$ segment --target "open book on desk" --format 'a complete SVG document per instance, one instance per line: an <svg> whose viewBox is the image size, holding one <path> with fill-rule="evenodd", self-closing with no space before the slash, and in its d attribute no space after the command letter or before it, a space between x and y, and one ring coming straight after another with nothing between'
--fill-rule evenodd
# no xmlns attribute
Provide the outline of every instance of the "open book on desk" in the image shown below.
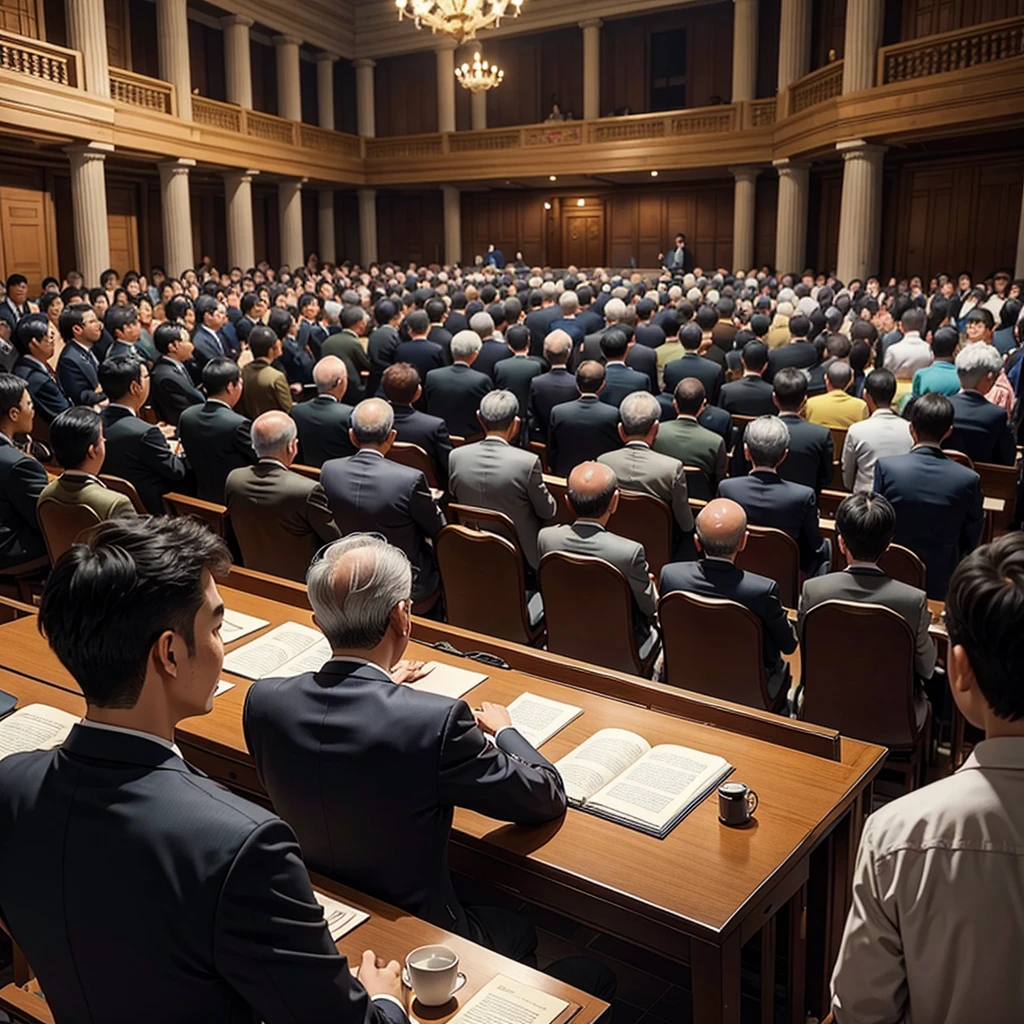
<svg viewBox="0 0 1024 1024"><path fill-rule="evenodd" d="M75 724L81 721L80 717L50 706L41 704L32 704L8 714L0 723L0 759L12 754L30 751L51 749L62 744Z"/></svg>
<svg viewBox="0 0 1024 1024"><path fill-rule="evenodd" d="M561 775L571 805L662 839L733 770L723 758L681 746L665 744L653 747L638 735L625 730L610 728L600 730L555 765Z"/></svg>
<svg viewBox="0 0 1024 1024"><path fill-rule="evenodd" d="M508 709L514 727L536 750L583 713L583 708L559 702L527 692L522 694L509 704Z"/></svg>

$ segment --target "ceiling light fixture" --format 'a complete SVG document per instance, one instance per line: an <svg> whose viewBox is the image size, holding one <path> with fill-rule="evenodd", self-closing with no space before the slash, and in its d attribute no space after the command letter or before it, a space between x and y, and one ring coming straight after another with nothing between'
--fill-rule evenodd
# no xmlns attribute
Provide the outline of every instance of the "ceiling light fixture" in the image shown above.
<svg viewBox="0 0 1024 1024"><path fill-rule="evenodd" d="M585 199L581 198L579 200L578 198L576 205L579 207L584 207L585 205Z"/></svg>
<svg viewBox="0 0 1024 1024"><path fill-rule="evenodd" d="M552 208L552 204L549 201L545 201L543 205L545 210L549 212Z"/></svg>
<svg viewBox="0 0 1024 1024"><path fill-rule="evenodd" d="M429 28L433 34L440 31L451 36L460 44L475 38L478 31L499 26L501 18L509 14L513 17L518 17L523 0L395 0L400 20L406 17L412 18L417 28Z"/></svg>
<svg viewBox="0 0 1024 1024"><path fill-rule="evenodd" d="M456 77L462 87L472 92L477 93L495 88L500 85L504 77L504 71L486 61L481 61L481 56L478 51L474 56L472 64L464 63L454 71Z"/></svg>

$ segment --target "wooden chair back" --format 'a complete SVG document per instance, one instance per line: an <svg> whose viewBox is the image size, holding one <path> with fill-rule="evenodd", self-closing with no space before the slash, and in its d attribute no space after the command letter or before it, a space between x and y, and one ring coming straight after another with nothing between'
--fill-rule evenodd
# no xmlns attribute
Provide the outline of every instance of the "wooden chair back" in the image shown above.
<svg viewBox="0 0 1024 1024"><path fill-rule="evenodd" d="M414 443L395 441L387 453L387 458L398 463L422 472L429 487L439 490L439 484L433 461L423 448Z"/></svg>
<svg viewBox="0 0 1024 1024"><path fill-rule="evenodd" d="M819 515L825 517L834 518L837 510L842 501L851 495L847 491L831 489L823 489L820 493L818 499L818 507Z"/></svg>
<svg viewBox="0 0 1024 1024"><path fill-rule="evenodd" d="M108 474L100 474L99 479L111 490L128 497L138 515L149 515L148 511L134 485L129 481L121 477Z"/></svg>
<svg viewBox="0 0 1024 1024"><path fill-rule="evenodd" d="M69 550L83 532L90 530L101 522L100 517L89 506L65 503L52 498L41 498L37 505L36 514L51 564L55 564L60 557Z"/></svg>
<svg viewBox="0 0 1024 1024"><path fill-rule="evenodd" d="M889 577L924 591L926 580L926 568L923 562L912 550L899 544L891 543L878 561L878 565Z"/></svg>
<svg viewBox="0 0 1024 1024"><path fill-rule="evenodd" d="M641 659L633 626L632 594L626 577L615 567L598 558L561 552L549 552L540 559L538 576L544 600L548 634L548 651L624 672L646 676L653 661L654 651L645 660Z"/></svg>
<svg viewBox="0 0 1024 1024"><path fill-rule="evenodd" d="M169 516L190 516L199 520L220 537L226 540L228 536L228 519L226 506L170 491L163 496L164 508Z"/></svg>
<svg viewBox="0 0 1024 1024"><path fill-rule="evenodd" d="M543 473L549 473L547 457L547 448L545 443L533 440L529 442L529 449L533 454L537 455L540 461Z"/></svg>
<svg viewBox="0 0 1024 1024"><path fill-rule="evenodd" d="M729 435L728 448L730 452L734 451L737 445L742 445L743 436L747 425L756 417L737 414L732 414Z"/></svg>
<svg viewBox="0 0 1024 1024"><path fill-rule="evenodd" d="M844 447L847 433L847 428L837 427L828 427L832 436L834 457L840 461Z"/></svg>
<svg viewBox="0 0 1024 1024"><path fill-rule="evenodd" d="M453 502L446 507L446 517L450 523L487 531L502 537L514 545L516 549L522 551L514 522L508 515L502 512Z"/></svg>
<svg viewBox="0 0 1024 1024"><path fill-rule="evenodd" d="M320 469L317 467L293 463L290 469L294 472L305 477L313 480L319 483L320 477Z"/></svg>
<svg viewBox="0 0 1024 1024"><path fill-rule="evenodd" d="M715 496L710 478L703 468L686 464L684 471L686 478L688 495L689 499L697 499L705 502L713 500Z"/></svg>
<svg viewBox="0 0 1024 1024"><path fill-rule="evenodd" d="M664 565L672 560L672 537L673 521L671 509L664 501L647 494L620 490L618 508L609 521L608 527L611 532L638 542L643 546L650 571L658 578Z"/></svg>
<svg viewBox="0 0 1024 1024"><path fill-rule="evenodd" d="M795 540L783 531L775 528L750 526L746 547L737 555L735 564L743 570L773 579L777 582L781 603L787 608L796 608L799 596L799 582L800 560L799 549Z"/></svg>
<svg viewBox="0 0 1024 1024"><path fill-rule="evenodd" d="M801 641L802 682L804 686L803 719L838 729L843 734L894 749L912 748L918 736L914 704L914 675L915 635L905 620L891 609L878 605L829 600L811 608L804 617Z"/></svg>
<svg viewBox="0 0 1024 1024"><path fill-rule="evenodd" d="M1018 468L1014 466L1006 466L980 462L975 464L975 471L979 473L983 493L986 497L1002 499L1004 503L1004 511L993 513L993 532L998 535L1005 531L1014 520L1017 491Z"/></svg>
<svg viewBox="0 0 1024 1024"><path fill-rule="evenodd" d="M974 462L969 456L962 452L954 449L943 449L946 457L970 469L974 470L975 466Z"/></svg>
<svg viewBox="0 0 1024 1024"><path fill-rule="evenodd" d="M150 404L146 404L139 412L139 417L145 422L151 425L158 425L160 421L155 408Z"/></svg>
<svg viewBox="0 0 1024 1024"><path fill-rule="evenodd" d="M506 539L488 531L461 525L446 525L434 540L434 548L444 593L447 621L453 625L527 645L533 643L542 631L542 626L530 626L525 593L525 571L521 550Z"/></svg>

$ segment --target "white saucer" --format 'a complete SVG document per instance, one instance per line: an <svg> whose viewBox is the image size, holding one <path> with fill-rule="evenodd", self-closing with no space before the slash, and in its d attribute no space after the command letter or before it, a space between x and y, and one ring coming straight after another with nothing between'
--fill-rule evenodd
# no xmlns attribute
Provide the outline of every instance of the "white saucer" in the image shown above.
<svg viewBox="0 0 1024 1024"><path fill-rule="evenodd" d="M453 991L452 996L463 988L467 980L466 976L463 972L459 971L457 975L456 983ZM402 971L401 978L404 986L411 989L413 988L409 975L407 967L403 966Z"/></svg>

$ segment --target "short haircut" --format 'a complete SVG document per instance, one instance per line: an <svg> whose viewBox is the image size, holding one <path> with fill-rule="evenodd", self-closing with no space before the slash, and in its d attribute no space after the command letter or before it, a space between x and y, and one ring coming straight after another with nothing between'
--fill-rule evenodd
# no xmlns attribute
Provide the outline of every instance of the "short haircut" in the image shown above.
<svg viewBox="0 0 1024 1024"><path fill-rule="evenodd" d="M1010 532L992 543L981 546L966 556L953 572L947 589L945 611L946 626L951 643L963 647L983 697L996 716L1013 722L1024 716L1024 637L1024 532Z"/></svg>
<svg viewBox="0 0 1024 1024"><path fill-rule="evenodd" d="M179 295L173 297L165 303L165 315L168 321L173 323L182 321L192 304L189 298Z"/></svg>
<svg viewBox="0 0 1024 1024"><path fill-rule="evenodd" d="M895 376L889 371L885 369L875 369L865 377L864 390L872 399L876 406L883 407L890 406L896 396L897 384Z"/></svg>
<svg viewBox="0 0 1024 1024"><path fill-rule="evenodd" d="M699 412L706 399L706 391L702 382L696 378L685 378L676 385L673 395L674 401L679 414L696 416Z"/></svg>
<svg viewBox="0 0 1024 1024"><path fill-rule="evenodd" d="M28 280L25 275L18 273L13 273L7 277L5 284L5 290L10 291L12 288L28 284Z"/></svg>
<svg viewBox="0 0 1024 1024"><path fill-rule="evenodd" d="M756 466L765 466L773 468L779 464L789 447L790 441L789 431L784 421L775 416L762 416L755 419L747 425L743 440L749 450L752 464Z"/></svg>
<svg viewBox="0 0 1024 1024"><path fill-rule="evenodd" d="M604 383L606 374L604 365L595 360L585 360L577 369L575 376L577 388L582 393L596 393Z"/></svg>
<svg viewBox="0 0 1024 1024"><path fill-rule="evenodd" d="M181 341L182 337L182 326L175 322L168 321L158 325L153 333L154 346L161 355L166 355L170 346Z"/></svg>
<svg viewBox="0 0 1024 1024"><path fill-rule="evenodd" d="M381 400L371 398L365 399L356 406L351 415L350 428L355 437L356 443L360 445L378 445L384 443L393 429L394 421L394 412L391 406Z"/></svg>
<svg viewBox="0 0 1024 1024"><path fill-rule="evenodd" d="M983 322L988 330L993 330L995 325L994 317L989 309L982 307L976 307L967 314L966 318L966 322L980 321Z"/></svg>
<svg viewBox="0 0 1024 1024"><path fill-rule="evenodd" d="M74 341L74 327L83 327L86 315L93 312L90 306L84 304L66 305L59 317L58 324L62 338L67 342Z"/></svg>
<svg viewBox="0 0 1024 1024"><path fill-rule="evenodd" d="M812 327L809 319L806 315L798 314L790 318L788 326L791 338L805 338Z"/></svg>
<svg viewBox="0 0 1024 1024"><path fill-rule="evenodd" d="M768 350L766 345L762 341L748 341L744 346L742 352L742 359L745 366L748 370L759 371L763 369L767 363Z"/></svg>
<svg viewBox="0 0 1024 1024"><path fill-rule="evenodd" d="M135 306L114 304L107 312L104 317L104 326L114 337L127 326L138 321L138 312Z"/></svg>
<svg viewBox="0 0 1024 1024"><path fill-rule="evenodd" d="M990 374L998 376L1002 368L1003 358L997 349L986 343L967 344L956 356L955 365L961 387L966 389L973 388L986 376Z"/></svg>
<svg viewBox="0 0 1024 1024"><path fill-rule="evenodd" d="M637 391L629 394L624 398L619 407L619 416L623 431L627 437L644 437L660 419L662 407L655 396L645 391Z"/></svg>
<svg viewBox="0 0 1024 1024"><path fill-rule="evenodd" d="M656 303L648 298L644 298L635 303L635 308L638 319L643 320L649 319L654 313L656 309Z"/></svg>
<svg viewBox="0 0 1024 1024"><path fill-rule="evenodd" d="M279 341L278 336L272 328L263 324L258 324L251 329L248 340L249 347L254 358L266 358Z"/></svg>
<svg viewBox="0 0 1024 1024"><path fill-rule="evenodd" d="M736 553L747 530L747 518L744 510L740 525L732 534L714 533L716 534L706 533L702 527L702 518L699 514L695 519L695 527L701 548L707 558L727 558Z"/></svg>
<svg viewBox="0 0 1024 1024"><path fill-rule="evenodd" d="M240 302L240 309L244 316L250 313L254 306L262 301L261 297L258 292L252 291L242 295Z"/></svg>
<svg viewBox="0 0 1024 1024"><path fill-rule="evenodd" d="M771 319L767 315L761 314L757 314L751 317L749 327L752 333L759 339L765 337L770 329L771 325Z"/></svg>
<svg viewBox="0 0 1024 1024"><path fill-rule="evenodd" d="M213 295L203 294L196 299L194 305L195 314L201 324L205 316L215 312L219 304L217 299Z"/></svg>
<svg viewBox="0 0 1024 1024"><path fill-rule="evenodd" d="M561 333L557 335L553 332L544 339L543 346L544 357L553 365L565 366L572 348L572 339L567 335Z"/></svg>
<svg viewBox="0 0 1024 1024"><path fill-rule="evenodd" d="M931 344L934 357L947 359L954 354L959 344L959 335L955 327L942 327L934 333Z"/></svg>
<svg viewBox="0 0 1024 1024"><path fill-rule="evenodd" d="M12 340L20 355L29 355L31 342L41 343L46 337L49 329L47 319L44 314L28 314L20 319L12 336Z"/></svg>
<svg viewBox="0 0 1024 1024"><path fill-rule="evenodd" d="M374 534L354 533L332 543L310 567L306 576L308 597L318 624L331 646L336 649L370 649L376 647L386 635L392 609L402 601L412 599L412 568L405 553ZM349 560L350 572L345 584L343 601L338 604L337 564L345 554L360 551L361 557Z"/></svg>
<svg viewBox="0 0 1024 1024"><path fill-rule="evenodd" d="M604 314L607 322L620 322L626 317L626 304L620 299L616 298L612 298L604 305Z"/></svg>
<svg viewBox="0 0 1024 1024"><path fill-rule="evenodd" d="M701 306L697 311L695 317L697 324L701 327L702 331L709 331L714 327L718 320L718 316L716 310L710 306Z"/></svg>
<svg viewBox="0 0 1024 1024"><path fill-rule="evenodd" d="M939 444L953 424L954 412L952 404L946 396L938 393L928 392L916 399L912 405L910 415L911 423L919 441Z"/></svg>
<svg viewBox="0 0 1024 1024"><path fill-rule="evenodd" d="M10 410L19 406L27 387L26 381L21 377L12 373L0 373L0 419L6 418Z"/></svg>
<svg viewBox="0 0 1024 1024"><path fill-rule="evenodd" d="M568 502L577 518L592 519L600 518L607 511L618 485L615 474L611 471L608 475L608 484L600 491L590 495L582 495L569 484L567 491Z"/></svg>
<svg viewBox="0 0 1024 1024"><path fill-rule="evenodd" d="M679 335L682 346L688 351L695 351L699 349L703 337L703 333L698 325L692 322L686 324L681 330Z"/></svg>
<svg viewBox="0 0 1024 1024"><path fill-rule="evenodd" d="M732 298L726 297L721 297L715 306L716 313L719 318L728 319L732 318L735 312L735 303Z"/></svg>
<svg viewBox="0 0 1024 1024"><path fill-rule="evenodd" d="M240 380L241 372L236 362L230 358L221 356L209 360L202 369L202 380L207 396L212 396L224 392L230 385L235 384Z"/></svg>
<svg viewBox="0 0 1024 1024"><path fill-rule="evenodd" d="M772 384L778 407L785 412L798 410L807 396L809 381L808 374L802 369L795 367L783 367L775 373Z"/></svg>
<svg viewBox="0 0 1024 1024"><path fill-rule="evenodd" d="M846 390L852 382L854 377L854 372L850 364L837 360L829 364L826 370L826 376L828 381L834 389L841 390Z"/></svg>
<svg viewBox="0 0 1024 1024"><path fill-rule="evenodd" d="M289 416L272 411L256 417L250 428L250 438L253 449L259 458L267 457L282 449L297 438L297 425ZM271 430L267 424L280 423L279 427Z"/></svg>
<svg viewBox="0 0 1024 1024"><path fill-rule="evenodd" d="M853 559L859 561L876 562L892 541L896 523L895 509L882 494L858 492L845 497L838 506L836 513L836 528Z"/></svg>
<svg viewBox="0 0 1024 1024"><path fill-rule="evenodd" d="M76 543L59 558L45 584L39 614L39 627L56 655L78 684L90 706L110 708L132 708L138 702L153 644L168 629L183 638L190 656L195 655L195 618L204 601L204 570L218 577L226 573L232 559L224 542L192 517L116 518L101 523L91 531L85 543Z"/></svg>
<svg viewBox="0 0 1024 1024"><path fill-rule="evenodd" d="M446 305L443 299L435 297L428 300L423 308L427 314L430 323L440 323L444 318L446 310Z"/></svg>
<svg viewBox="0 0 1024 1024"><path fill-rule="evenodd" d="M382 376L382 384L384 395L389 402L398 405L410 405L421 382L419 372L412 364L401 362L387 367Z"/></svg>
<svg viewBox="0 0 1024 1024"><path fill-rule="evenodd" d="M422 310L415 310L406 317L406 324L410 334L426 334L430 326L430 321L426 312Z"/></svg>
<svg viewBox="0 0 1024 1024"><path fill-rule="evenodd" d="M84 406L76 406L63 411L50 423L50 445L57 462L65 469L75 469L86 460L90 446L96 445L99 441L102 429L102 420L99 414L91 408Z"/></svg>
<svg viewBox="0 0 1024 1024"><path fill-rule="evenodd" d="M498 431L503 431L509 428L520 413L519 402L514 393L509 390L492 390L482 398L479 409L479 416L485 430L489 432Z"/></svg>
<svg viewBox="0 0 1024 1024"><path fill-rule="evenodd" d="M601 351L606 359L617 360L624 357L629 346L629 342L625 332L617 329L608 329L601 335L600 342Z"/></svg>
<svg viewBox="0 0 1024 1024"><path fill-rule="evenodd" d="M345 305L342 310L340 320L342 327L350 329L362 322L366 319L366 315L361 306L355 305Z"/></svg>
<svg viewBox="0 0 1024 1024"><path fill-rule="evenodd" d="M397 315L398 308L393 301L386 299L382 299L375 304L374 309L374 317L378 325L386 324Z"/></svg>
<svg viewBox="0 0 1024 1024"><path fill-rule="evenodd" d="M579 300L575 291L567 290L561 294L558 301L560 309L563 314L575 315L579 308Z"/></svg>
<svg viewBox="0 0 1024 1024"><path fill-rule="evenodd" d="M924 310L916 306L910 306L901 313L899 321L903 329L908 332L920 332L925 329L927 322L927 316Z"/></svg>
<svg viewBox="0 0 1024 1024"><path fill-rule="evenodd" d="M268 318L267 325L276 335L280 340L287 336L294 322L294 318L289 310L278 307L271 308Z"/></svg>
<svg viewBox="0 0 1024 1024"><path fill-rule="evenodd" d="M523 352L527 351L530 345L531 337L530 331L525 325L519 324L515 324L507 329L505 333L505 340L509 347L515 352Z"/></svg>
<svg viewBox="0 0 1024 1024"><path fill-rule="evenodd" d="M470 319L469 326L481 339L488 338L493 335L495 326L494 321L490 314L485 312L476 312Z"/></svg>
<svg viewBox="0 0 1024 1024"><path fill-rule="evenodd" d="M834 333L829 335L826 342L826 346L829 357L836 359L844 360L848 358L852 349L852 341L843 334Z"/></svg>
<svg viewBox="0 0 1024 1024"><path fill-rule="evenodd" d="M480 351L482 344L480 336L474 330L462 330L455 334L450 344L451 353L453 360L465 360L475 353Z"/></svg>
<svg viewBox="0 0 1024 1024"><path fill-rule="evenodd" d="M118 401L128 394L133 383L141 383L143 362L133 355L119 355L107 358L101 365L98 372L98 378L104 394L112 401Z"/></svg>

